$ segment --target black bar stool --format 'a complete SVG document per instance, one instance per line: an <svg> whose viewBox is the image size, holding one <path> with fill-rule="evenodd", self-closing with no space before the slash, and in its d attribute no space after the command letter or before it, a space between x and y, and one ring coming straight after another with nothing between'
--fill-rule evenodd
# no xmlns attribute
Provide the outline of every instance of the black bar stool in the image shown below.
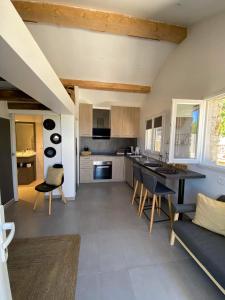
<svg viewBox="0 0 225 300"><path fill-rule="evenodd" d="M148 172L148 174L146 171L142 171L143 184L146 189L146 191L144 195L144 198L142 202L140 212L140 216L141 216L144 209L144 207L147 197L147 191L148 191L153 195L153 199L152 203L150 221L149 228L149 232L151 233L153 225L154 219L154 214L157 201L159 202L158 208L160 211L161 207L161 199L162 195L163 197L167 196L168 200L169 212L169 216L171 225L172 227L172 211L171 209L172 197L175 193L175 192L166 186L159 182L158 182L156 177L152 175Z"/></svg>
<svg viewBox="0 0 225 300"><path fill-rule="evenodd" d="M140 211L141 205L143 193L143 184L142 169L138 165L134 165L133 168L133 174L135 182L134 190L131 203L132 203L133 206L135 200L138 188L140 185L140 195L138 209L138 214Z"/></svg>

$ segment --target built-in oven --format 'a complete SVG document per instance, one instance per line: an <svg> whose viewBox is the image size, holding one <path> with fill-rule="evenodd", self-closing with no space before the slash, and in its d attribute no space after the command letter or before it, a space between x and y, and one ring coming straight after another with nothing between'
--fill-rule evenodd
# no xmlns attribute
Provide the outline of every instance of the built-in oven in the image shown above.
<svg viewBox="0 0 225 300"><path fill-rule="evenodd" d="M93 164L93 176L94 180L105 180L112 179L112 161L94 161Z"/></svg>

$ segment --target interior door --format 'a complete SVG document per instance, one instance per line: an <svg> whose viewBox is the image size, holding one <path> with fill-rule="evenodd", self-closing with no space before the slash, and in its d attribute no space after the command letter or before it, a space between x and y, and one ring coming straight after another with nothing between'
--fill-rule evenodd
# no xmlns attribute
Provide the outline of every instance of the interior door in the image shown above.
<svg viewBox="0 0 225 300"><path fill-rule="evenodd" d="M10 287L9 279L8 275L7 262L8 255L7 248L12 239L13 239L15 231L15 227L14 223L5 223L4 212L4 208L2 204L1 206L1 197L0 199L0 299L9 300L13 299L12 298ZM10 232L6 238L6 230L10 230Z"/></svg>
<svg viewBox="0 0 225 300"><path fill-rule="evenodd" d="M0 187L2 203L3 205L5 204L14 198L13 176L12 169L12 159L11 148L10 127L10 120L5 118L0 118Z"/></svg>

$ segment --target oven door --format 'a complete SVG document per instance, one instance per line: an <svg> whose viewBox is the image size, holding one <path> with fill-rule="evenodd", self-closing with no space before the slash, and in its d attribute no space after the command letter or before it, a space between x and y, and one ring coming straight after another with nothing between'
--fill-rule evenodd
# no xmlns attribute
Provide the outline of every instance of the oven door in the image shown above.
<svg viewBox="0 0 225 300"><path fill-rule="evenodd" d="M93 173L94 180L107 180L112 179L112 162L110 161L96 161L93 163L94 171L94 175Z"/></svg>

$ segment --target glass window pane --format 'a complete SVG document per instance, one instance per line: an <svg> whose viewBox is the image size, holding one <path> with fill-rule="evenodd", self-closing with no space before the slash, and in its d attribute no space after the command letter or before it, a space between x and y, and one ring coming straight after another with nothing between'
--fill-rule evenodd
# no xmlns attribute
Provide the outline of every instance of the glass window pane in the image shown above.
<svg viewBox="0 0 225 300"><path fill-rule="evenodd" d="M175 138L174 157L176 158L185 159L183 158L193 159L197 158L197 149L199 129L199 119L200 105L188 104L177 104L176 126L175 133Z"/></svg>
<svg viewBox="0 0 225 300"><path fill-rule="evenodd" d="M147 129L145 132L145 150L151 150L152 136L152 129Z"/></svg>
<svg viewBox="0 0 225 300"><path fill-rule="evenodd" d="M213 99L208 102L208 112L207 123L208 127L206 139L206 150L205 154L206 154L205 158L207 161L218 165L225 166L225 99L223 98L221 99Z"/></svg>
<svg viewBox="0 0 225 300"><path fill-rule="evenodd" d="M158 127L154 129L154 151L159 152L161 151L161 147L162 133L162 127Z"/></svg>

